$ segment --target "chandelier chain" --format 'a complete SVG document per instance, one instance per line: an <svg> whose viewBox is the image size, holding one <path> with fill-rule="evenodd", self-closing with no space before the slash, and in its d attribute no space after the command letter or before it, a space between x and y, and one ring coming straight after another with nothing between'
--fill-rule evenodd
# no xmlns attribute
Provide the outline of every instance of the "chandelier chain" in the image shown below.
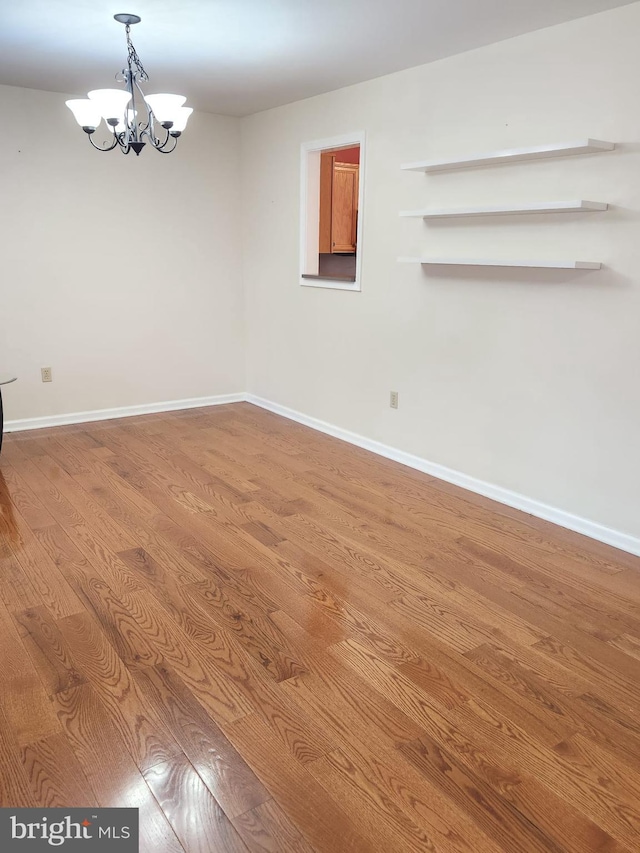
<svg viewBox="0 0 640 853"><path fill-rule="evenodd" d="M140 80L147 80L149 79L130 37L130 25L127 23L125 28L128 52L128 60L127 58L129 69L133 66L137 69L138 75Z"/></svg>

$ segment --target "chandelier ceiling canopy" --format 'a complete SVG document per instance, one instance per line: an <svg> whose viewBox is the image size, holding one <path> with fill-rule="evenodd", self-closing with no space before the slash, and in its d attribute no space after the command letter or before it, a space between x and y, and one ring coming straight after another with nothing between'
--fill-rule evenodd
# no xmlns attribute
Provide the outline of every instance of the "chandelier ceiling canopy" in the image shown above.
<svg viewBox="0 0 640 853"><path fill-rule="evenodd" d="M162 153L169 153L174 150L192 112L192 108L183 106L186 100L185 96L165 93L145 96L140 84L149 79L130 38L130 28L142 19L135 14L115 14L114 19L125 26L128 53L126 67L116 76L116 80L124 85L124 89L102 89L90 91L87 99L74 99L66 101L77 122L85 132L94 148L103 151L112 150L118 146L126 155L132 150L138 155L147 143ZM103 120L114 138L103 146L97 145L92 137Z"/></svg>

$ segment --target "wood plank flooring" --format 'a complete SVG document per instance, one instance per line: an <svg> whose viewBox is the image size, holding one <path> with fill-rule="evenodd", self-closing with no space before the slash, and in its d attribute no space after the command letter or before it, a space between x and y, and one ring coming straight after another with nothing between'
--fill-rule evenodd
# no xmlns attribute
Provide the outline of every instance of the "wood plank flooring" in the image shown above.
<svg viewBox="0 0 640 853"><path fill-rule="evenodd" d="M640 560L378 457L251 406L234 405L8 435L0 465L0 806L135 806L140 809L141 851L316 853L636 853L640 848Z"/></svg>

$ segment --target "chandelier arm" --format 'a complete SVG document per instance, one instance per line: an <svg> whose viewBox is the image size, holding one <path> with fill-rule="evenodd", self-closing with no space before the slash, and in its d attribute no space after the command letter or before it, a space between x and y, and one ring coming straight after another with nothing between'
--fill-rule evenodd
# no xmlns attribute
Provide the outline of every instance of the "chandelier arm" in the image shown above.
<svg viewBox="0 0 640 853"><path fill-rule="evenodd" d="M165 129L166 136L162 142L155 134L153 129L144 128L140 134L141 138L146 136L153 148L161 153L169 153L174 150L177 144L177 137L173 137L171 136L170 130ZM174 145L168 150L166 147L171 138L174 138Z"/></svg>
<svg viewBox="0 0 640 853"><path fill-rule="evenodd" d="M163 154L168 154L174 151L178 143L178 138L173 136L174 142L172 147L168 149L164 147L168 141L168 138L162 146L156 146L156 150Z"/></svg>
<svg viewBox="0 0 640 853"><path fill-rule="evenodd" d="M140 137L145 133L149 134L149 129L153 130L152 112L146 100L144 93L139 84L135 74L132 78L132 90L134 85L141 96L147 115L147 122L143 125L142 121L137 122L140 132ZM153 140L154 136L153 131L149 137ZM132 92L132 100L133 98L133 90Z"/></svg>
<svg viewBox="0 0 640 853"><path fill-rule="evenodd" d="M117 134L114 133L114 139L113 143L109 146L104 148L95 144L90 134L88 138L91 144L95 149L104 152L109 151L114 149L119 142L118 137L117 139Z"/></svg>
<svg viewBox="0 0 640 853"><path fill-rule="evenodd" d="M160 138L154 136L152 139L155 148L162 153L167 153L169 152L164 150L169 142L170 138L170 131L165 129L166 136L161 143ZM169 150L173 150L174 146Z"/></svg>
<svg viewBox="0 0 640 853"><path fill-rule="evenodd" d="M128 133L129 141L139 142L139 131L136 117L137 113L135 93L134 85L135 81L135 76L131 69L131 65L129 63L128 89L130 93L131 122L127 122L128 128Z"/></svg>

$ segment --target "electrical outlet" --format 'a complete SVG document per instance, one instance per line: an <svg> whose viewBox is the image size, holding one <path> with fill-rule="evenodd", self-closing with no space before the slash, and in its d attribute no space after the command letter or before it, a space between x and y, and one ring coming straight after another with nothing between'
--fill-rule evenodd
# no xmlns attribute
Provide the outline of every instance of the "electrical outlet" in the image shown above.
<svg viewBox="0 0 640 853"><path fill-rule="evenodd" d="M399 396L397 391L390 391L390 407L398 410L399 404Z"/></svg>
<svg viewBox="0 0 640 853"><path fill-rule="evenodd" d="M42 382L52 382L52 367L45 367L41 369Z"/></svg>

